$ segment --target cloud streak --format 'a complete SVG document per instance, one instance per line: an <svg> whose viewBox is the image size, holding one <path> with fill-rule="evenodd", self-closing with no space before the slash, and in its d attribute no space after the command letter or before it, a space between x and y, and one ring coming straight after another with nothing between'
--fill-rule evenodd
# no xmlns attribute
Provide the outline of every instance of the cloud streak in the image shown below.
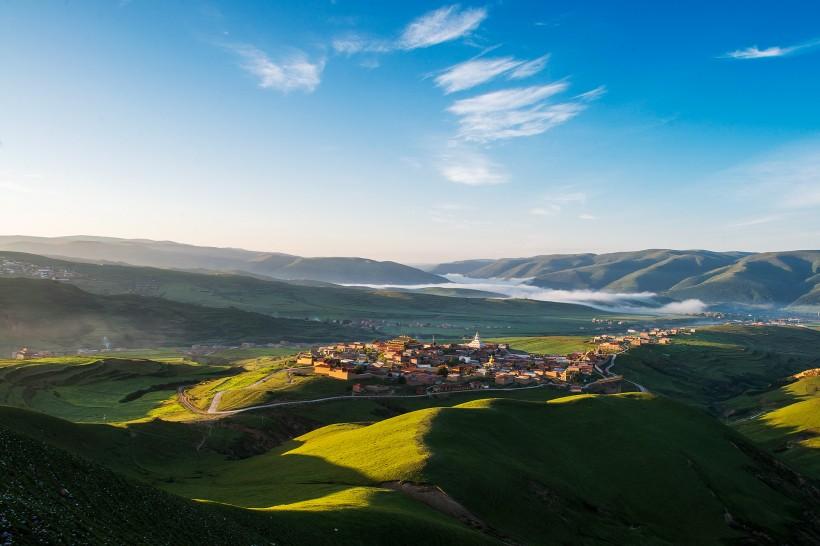
<svg viewBox="0 0 820 546"><path fill-rule="evenodd" d="M601 88L579 95L568 101L557 103L547 103L548 99L566 90L569 85L565 82L557 82L548 84L506 89L487 93L466 99L457 100L447 110L458 117L459 132L458 137L466 141L485 143L506 139L537 135L570 120L586 109L589 102L598 98L603 92Z"/></svg>
<svg viewBox="0 0 820 546"><path fill-rule="evenodd" d="M397 46L402 49L409 50L428 47L454 40L472 33L487 18L487 10L483 8L472 8L462 9L457 5L449 5L425 14L410 23L403 31L398 41Z"/></svg>
<svg viewBox="0 0 820 546"><path fill-rule="evenodd" d="M287 93L292 91L313 92L321 81L321 75L325 65L324 58L317 61L310 61L305 53L298 50L279 60L275 61L262 51L252 45L237 45L230 48L241 58L240 66L249 73L257 78L259 86L265 89L271 89Z"/></svg>
<svg viewBox="0 0 820 546"><path fill-rule="evenodd" d="M522 79L533 75L543 70L549 55L545 55L529 62L511 57L483 58L474 59L452 66L435 78L436 85L444 89L446 94L468 89L487 82L507 72L510 79Z"/></svg>
<svg viewBox="0 0 820 546"><path fill-rule="evenodd" d="M773 46L761 49L757 45L728 52L721 57L725 58L744 60L783 57L800 51L820 45L820 40L814 40L806 43L790 46Z"/></svg>

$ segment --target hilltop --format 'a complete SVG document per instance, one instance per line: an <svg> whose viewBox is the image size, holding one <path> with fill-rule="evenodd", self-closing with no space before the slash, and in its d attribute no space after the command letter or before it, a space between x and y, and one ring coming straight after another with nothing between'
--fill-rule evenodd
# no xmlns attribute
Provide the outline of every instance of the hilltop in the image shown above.
<svg viewBox="0 0 820 546"><path fill-rule="evenodd" d="M0 278L0 349L6 352L23 345L55 350L89 347L99 348L105 336L113 345L121 347L175 346L199 343L278 342L283 340L308 342L320 340L349 339L373 334L357 329L313 321L277 318L257 313L228 308L216 308L170 301L165 299L132 295L96 295L67 284L54 281L19 278Z"/></svg>
<svg viewBox="0 0 820 546"><path fill-rule="evenodd" d="M97 262L118 263L143 266L188 270L205 270L225 272L243 272L279 279L300 279L353 284L397 284L402 285L448 283L445 278L408 266L390 261L381 261L352 257L325 257L309 258L274 252L258 252L232 248L205 247L162 241L85 236L56 237L0 236L0 250L23 252L48 256Z"/></svg>
<svg viewBox="0 0 820 546"><path fill-rule="evenodd" d="M475 278L528 278L533 285L555 289L584 289L614 292L652 292L678 300L696 298L711 304L776 306L808 311L817 310L820 298L820 250L757 253L655 249L643 251L595 254L545 255L526 258L491 260L472 260L440 264L430 271L441 275L456 273Z"/></svg>

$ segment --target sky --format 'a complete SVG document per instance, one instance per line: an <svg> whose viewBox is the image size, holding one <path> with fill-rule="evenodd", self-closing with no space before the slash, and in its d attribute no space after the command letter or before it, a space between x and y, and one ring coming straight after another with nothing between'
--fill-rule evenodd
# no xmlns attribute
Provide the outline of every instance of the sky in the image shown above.
<svg viewBox="0 0 820 546"><path fill-rule="evenodd" d="M418 264L463 259L665 248L761 251L819 248L820 228L820 4L814 2L528 2L508 0L473 3L328 1L277 2L120 0L2 1L0 8L0 234L54 236L79 234L151 239L318 256L360 256Z"/></svg>

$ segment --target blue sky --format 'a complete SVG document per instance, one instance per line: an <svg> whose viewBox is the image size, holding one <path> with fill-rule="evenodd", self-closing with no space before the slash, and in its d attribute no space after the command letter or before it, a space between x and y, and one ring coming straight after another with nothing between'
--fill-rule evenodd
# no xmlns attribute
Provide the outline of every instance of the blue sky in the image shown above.
<svg viewBox="0 0 820 546"><path fill-rule="evenodd" d="M314 255L355 255L417 263L455 259L585 251L599 252L657 247L762 250L817 248L820 232L820 6L812 2L655 3L569 2L309 2L5 1L0 4L0 233L42 235L91 234L158 239Z"/></svg>

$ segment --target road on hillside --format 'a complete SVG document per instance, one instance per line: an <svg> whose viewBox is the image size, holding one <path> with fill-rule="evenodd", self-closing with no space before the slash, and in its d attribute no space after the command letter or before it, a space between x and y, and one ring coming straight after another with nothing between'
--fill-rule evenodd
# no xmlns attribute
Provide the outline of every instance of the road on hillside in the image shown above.
<svg viewBox="0 0 820 546"><path fill-rule="evenodd" d="M271 408L313 404L338 400L381 399L402 399L431 397L431 393L412 395L342 395L306 400L278 402L264 404L231 410L212 410L205 411L195 406L188 398L182 386L178 390L179 403L189 410L200 415L219 416L231 415L255 410ZM440 394L476 393L493 392L507 392L545 388L551 385L542 384L528 387L502 388L497 388L455 391Z"/></svg>
<svg viewBox="0 0 820 546"><path fill-rule="evenodd" d="M601 369L596 363L595 366L595 370L604 378L608 378L617 375L611 372L611 368L615 365L616 357L623 353L612 354L605 368ZM631 380L624 378L624 381L633 385L638 388L640 392L644 393L648 393L650 392L646 387Z"/></svg>

